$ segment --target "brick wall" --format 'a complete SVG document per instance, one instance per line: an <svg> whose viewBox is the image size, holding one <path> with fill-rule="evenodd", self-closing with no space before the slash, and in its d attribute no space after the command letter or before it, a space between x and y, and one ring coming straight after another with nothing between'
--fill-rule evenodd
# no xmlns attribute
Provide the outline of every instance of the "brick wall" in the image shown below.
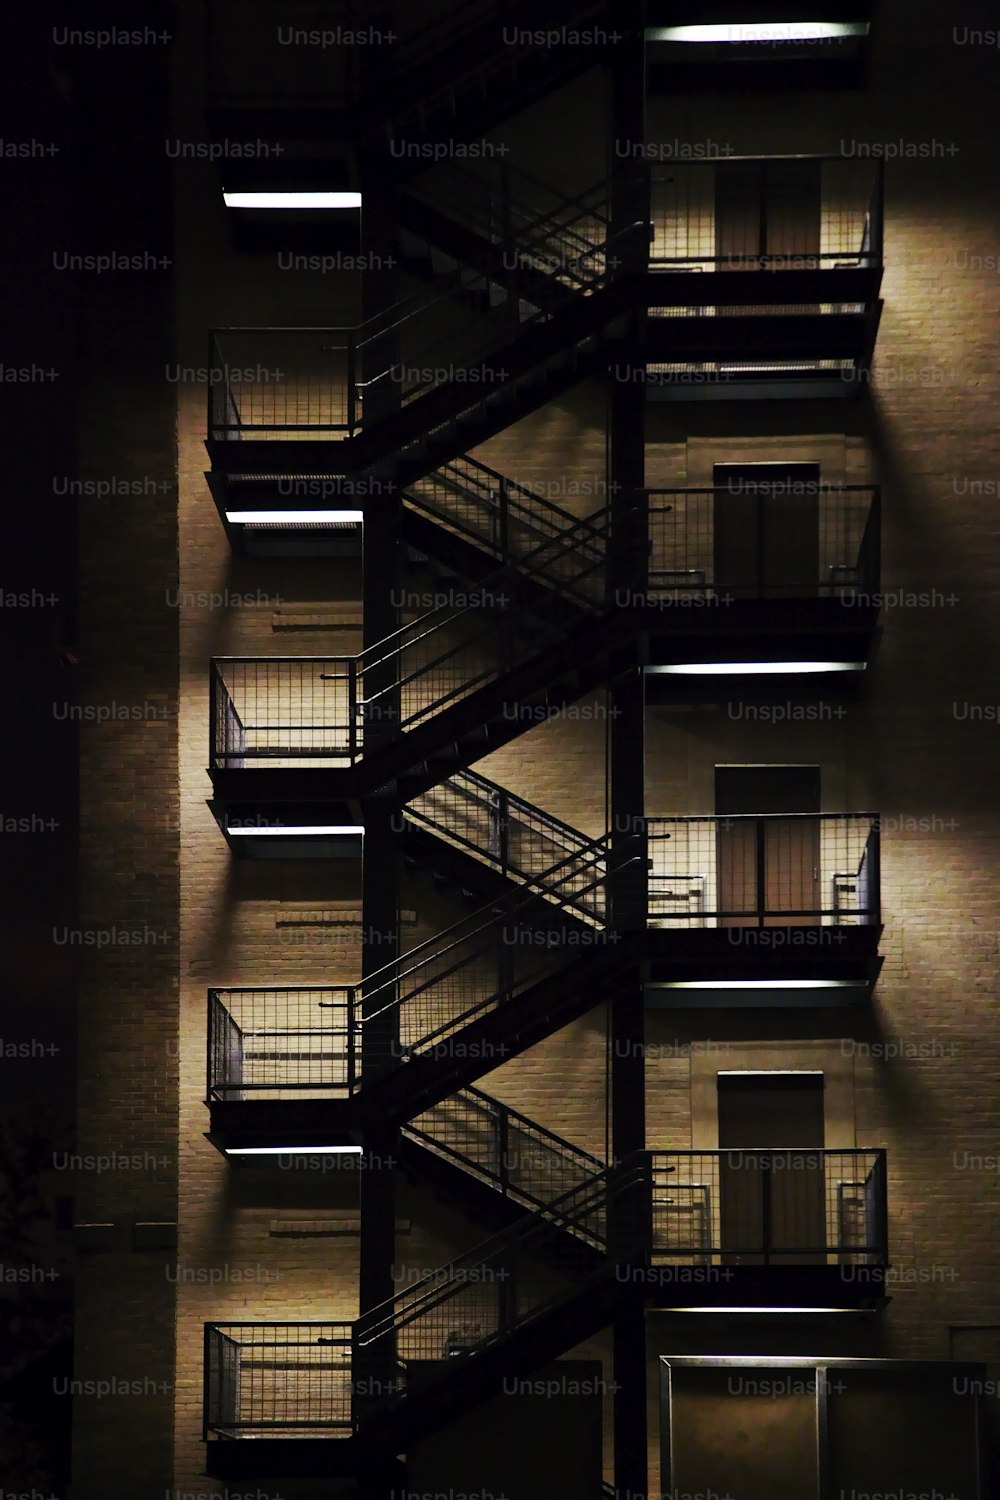
<svg viewBox="0 0 1000 1500"><path fill-rule="evenodd" d="M884 0L868 91L809 97L669 98L651 106L650 140L729 138L739 152L839 151L842 139L955 141L954 157L889 164L885 304L872 385L857 403L809 403L809 409L653 407L648 424L650 483L702 483L711 460L825 452L836 477L883 484L885 588L958 594L957 603L887 609L880 652L862 699L822 724L750 724L724 706L647 715L648 812L711 812L711 768L723 760L805 761L820 764L829 809L879 808L889 821L883 836L884 966L870 1020L864 1015L649 1017L648 1142L662 1148L690 1143L690 1046L791 1038L805 1059L816 1041L935 1047L938 1055L854 1058L856 1144L888 1148L892 1260L929 1278L898 1287L888 1311L871 1327L823 1333L831 1352L945 1358L947 1324L998 1319L993 1216L996 1172L955 1163L996 1152L998 1044L993 1023L998 924L992 862L998 832L994 788L996 716L979 723L953 705L997 703L990 675L997 562L994 333L1000 277L956 265L957 252L995 256L1000 248L981 124L964 104L972 89L991 90L997 57L951 44L947 18L916 26L902 0ZM207 661L210 654L326 652L332 634L275 632L274 609L357 599L357 572L346 564L233 560L204 483L204 389L191 385L147 391L151 409L176 404L180 574L169 577L174 544L168 507L90 520L84 542L89 656L114 648L113 691L174 693L174 650L179 650L178 767L172 763L175 727L110 730L83 745L94 910L128 901L175 928L178 817L180 870L180 948L124 956L89 983L88 1014L108 1038L84 1065L83 1140L140 1135L180 1163L142 1188L97 1182L88 1213L169 1212L178 1179L180 1268L263 1267L268 1273L219 1285L166 1278L171 1265L119 1255L112 1272L132 1308L155 1291L155 1315L141 1314L154 1340L176 1306L175 1485L192 1489L200 1476L201 1324L205 1319L351 1317L357 1306L357 1240L347 1235L311 1241L273 1234L273 1222L350 1209L356 1187L344 1176L301 1180L278 1169L236 1173L203 1138L205 991L209 984L343 982L357 977L359 953L341 932L313 948L281 943L275 916L290 905L359 899L359 871L347 861L310 869L234 864L206 806ZM205 328L226 323L351 321L359 302L357 281L345 273L309 283L281 273L269 257L232 254L214 178L178 162L178 360L202 363ZM606 1018L601 1007L481 1080L484 1088L595 1153L604 1150ZM592 380L483 445L475 455L581 515L602 504L604 391ZM604 695L593 698L594 713L537 725L477 768L591 835L604 829ZM601 155L590 86L580 85L509 132L518 163L552 176L560 130L580 182L600 173ZM469 1226L416 1195L405 1198L413 1226L397 1258L447 1259L469 1242ZM651 1448L655 1462L656 1355L707 1348L701 1329L657 1317L649 1321ZM93 388L116 464L135 441L129 426L108 419L134 384L116 370ZM449 918L449 904L418 884L403 891L418 937ZM183 600L226 589L269 596L261 605L220 611ZM131 851L135 879L96 846L107 816ZM814 1329L768 1334L774 1352L814 1352ZM713 1335L712 1353L757 1348L760 1331ZM158 415L131 460L141 467L164 448ZM83 1300L84 1346L102 1318L99 1300ZM182 103L176 129L197 134L193 106ZM157 590L179 587L180 609L163 609ZM969 498L965 480L992 481L993 492ZM179 49L179 66L198 46L192 25ZM926 122L930 78L941 83L931 124ZM608 1355L606 1338L573 1352ZM177 1104L165 1082L179 1066ZM171 1029L179 986L179 1039Z"/></svg>
<svg viewBox="0 0 1000 1500"><path fill-rule="evenodd" d="M166 1489L172 1473L170 1416L174 1398L174 1298L163 1251L134 1249L135 1221L176 1221L178 1196L177 1063L178 938L177 617L165 601L177 578L174 394L163 376L172 351L171 274L163 269L82 279L79 290L78 473L84 481L125 481L140 493L81 500L79 517L79 704L87 711L80 728L80 949L78 1124L75 1148L85 1165L67 1173L77 1223L112 1223L111 1247L78 1255L74 1380L83 1382L74 1398L74 1495L112 1500ZM89 192L79 180L72 252L170 255L170 186L161 144L167 117L165 60L151 55L144 74L107 59L77 59L78 159L101 164L108 193ZM127 135L118 128L123 114L133 122Z"/></svg>

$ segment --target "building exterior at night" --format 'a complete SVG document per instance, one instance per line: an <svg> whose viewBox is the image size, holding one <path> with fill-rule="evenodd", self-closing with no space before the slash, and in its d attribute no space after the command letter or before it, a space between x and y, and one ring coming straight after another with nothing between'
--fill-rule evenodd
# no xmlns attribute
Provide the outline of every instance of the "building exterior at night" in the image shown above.
<svg viewBox="0 0 1000 1500"><path fill-rule="evenodd" d="M821 5L495 4L357 7L212 3L157 14L151 41L77 53L77 152L97 151L116 185L79 209L73 254L139 257L85 283L77 329L80 629L81 981L75 1227L73 1500L197 1494L539 1496L994 1494L999 1351L998 1144L996 692L990 672L999 571L995 442L998 224L985 110L998 66L984 6L954 17L892 0Z"/></svg>

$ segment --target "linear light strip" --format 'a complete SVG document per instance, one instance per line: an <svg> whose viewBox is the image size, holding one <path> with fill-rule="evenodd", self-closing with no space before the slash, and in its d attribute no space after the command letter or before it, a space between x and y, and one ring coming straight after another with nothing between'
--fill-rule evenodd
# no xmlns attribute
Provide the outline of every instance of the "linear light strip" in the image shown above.
<svg viewBox="0 0 1000 1500"><path fill-rule="evenodd" d="M866 670L866 662L853 661L773 661L769 662L734 662L722 663L714 662L667 664L648 666L646 672L652 674L677 675L750 675L807 674L843 672L860 672Z"/></svg>
<svg viewBox="0 0 1000 1500"><path fill-rule="evenodd" d="M658 1309L664 1312L675 1313L724 1314L766 1314L770 1315L793 1314L839 1314L856 1313L863 1310L853 1307L793 1306L730 1306L721 1304L717 1305L669 1307Z"/></svg>
<svg viewBox="0 0 1000 1500"><path fill-rule="evenodd" d="M858 981L839 979L785 979L763 980L720 980L681 981L666 981L649 983L646 987L660 989L699 989L704 990L755 989L791 989L852 988L857 986Z"/></svg>
<svg viewBox="0 0 1000 1500"><path fill-rule="evenodd" d="M226 521L235 524L284 524L289 525L310 524L363 523L364 512L356 510L266 510L232 511L226 510Z"/></svg>
<svg viewBox="0 0 1000 1500"><path fill-rule="evenodd" d="M364 835L365 830L363 826L338 825L286 825L278 827L232 826L227 825L226 830L227 835L260 837L275 836L279 837L296 836L321 836L325 835L348 836Z"/></svg>
<svg viewBox="0 0 1000 1500"><path fill-rule="evenodd" d="M259 191L223 192L226 207L240 209L324 210L331 209L357 209L361 207L362 198L359 191L276 191Z"/></svg>
<svg viewBox="0 0 1000 1500"><path fill-rule="evenodd" d="M696 43L726 43L736 45L745 45L754 43L829 40L869 35L870 23L862 21L848 22L738 22L707 24L694 24L646 28L646 40L653 41Z"/></svg>
<svg viewBox="0 0 1000 1500"><path fill-rule="evenodd" d="M290 1147L286 1146L238 1147L225 1147L225 1155L230 1156L243 1156L252 1155L269 1156L276 1155L291 1156L309 1154L354 1155L364 1154L362 1146L326 1145L319 1146L302 1146Z"/></svg>

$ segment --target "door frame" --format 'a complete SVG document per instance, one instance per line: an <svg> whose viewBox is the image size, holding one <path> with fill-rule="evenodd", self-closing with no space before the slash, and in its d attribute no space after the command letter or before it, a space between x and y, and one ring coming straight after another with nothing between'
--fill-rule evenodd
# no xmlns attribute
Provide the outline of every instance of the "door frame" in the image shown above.
<svg viewBox="0 0 1000 1500"><path fill-rule="evenodd" d="M780 1040L764 1042L692 1043L689 1057L690 1075L691 1150L716 1151L720 1150L717 1099L717 1077L720 1072L822 1072L824 1079L824 1135L828 1151L856 1149L854 1090L854 1056L848 1039L832 1040Z"/></svg>

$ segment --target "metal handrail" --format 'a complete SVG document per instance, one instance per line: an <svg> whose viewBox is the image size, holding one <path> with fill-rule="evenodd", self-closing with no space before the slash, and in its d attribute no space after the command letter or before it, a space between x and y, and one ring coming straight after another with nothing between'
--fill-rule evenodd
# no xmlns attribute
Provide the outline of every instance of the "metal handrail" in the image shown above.
<svg viewBox="0 0 1000 1500"><path fill-rule="evenodd" d="M470 1281L465 1273L493 1261L506 1259L510 1250L522 1253L538 1239L550 1237L553 1231L585 1232L603 1249L608 1245L604 1235L591 1229L584 1229L586 1213L607 1208L608 1203L639 1183L649 1184L649 1153L640 1152L623 1161L609 1165L580 1187L573 1187L539 1211L491 1237L417 1282L414 1286L367 1311L354 1325L355 1349L368 1345L392 1330L402 1327L456 1294L456 1290ZM562 1300L558 1293L551 1301ZM542 1309L534 1308L531 1317ZM600 1274L607 1275L607 1267Z"/></svg>
<svg viewBox="0 0 1000 1500"><path fill-rule="evenodd" d="M486 797L498 792L504 795L510 803L527 809L531 819L551 828L563 838L564 842L572 842L582 848L588 846L592 841L578 829L526 799L518 796L478 773L467 769L454 774L442 785L446 786L451 783L470 782Z"/></svg>
<svg viewBox="0 0 1000 1500"><path fill-rule="evenodd" d="M417 972L427 959L456 951L463 943L487 933L492 934L505 921L509 922L516 913L533 905L539 893L553 896L564 909L570 904L571 896L557 897L558 886L577 872L573 869L560 880L550 880L550 875L570 864L577 857L571 854L556 862L549 871L524 883L527 887L536 886L537 890L521 889L514 898L485 904L467 917L463 918L367 976L356 989L362 993L373 986L376 993L388 985L404 981ZM600 857L599 851L611 851L610 840L606 836L594 841L587 852L590 867L596 866ZM608 876L606 867L604 872L575 896L597 887ZM621 858L619 847L616 869L624 868L632 860ZM407 996L384 1007L377 1014L397 1007ZM445 939L444 948L437 948ZM436 974L432 982L442 977ZM400 971L399 965L408 965Z"/></svg>

